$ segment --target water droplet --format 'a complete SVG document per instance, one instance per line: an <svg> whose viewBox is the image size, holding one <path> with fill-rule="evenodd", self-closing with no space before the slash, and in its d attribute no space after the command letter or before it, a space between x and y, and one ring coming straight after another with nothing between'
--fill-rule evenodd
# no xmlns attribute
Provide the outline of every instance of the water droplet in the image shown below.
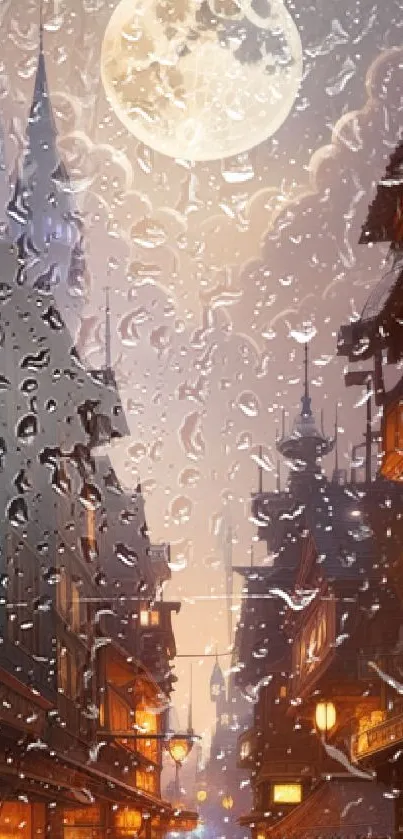
<svg viewBox="0 0 403 839"><path fill-rule="evenodd" d="M245 415L249 417L254 417L258 416L259 412L259 401L256 395L250 391L246 391L239 395L238 402L238 406Z"/></svg>

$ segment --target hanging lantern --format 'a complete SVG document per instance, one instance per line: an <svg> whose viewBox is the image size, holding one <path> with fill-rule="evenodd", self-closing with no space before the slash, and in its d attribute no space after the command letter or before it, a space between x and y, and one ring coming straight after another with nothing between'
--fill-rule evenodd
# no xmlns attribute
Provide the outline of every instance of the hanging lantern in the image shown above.
<svg viewBox="0 0 403 839"><path fill-rule="evenodd" d="M174 761L177 765L181 765L184 761L188 755L191 750L192 746L191 740L188 738L178 736L174 736L169 738L167 742L167 746L169 753Z"/></svg>
<svg viewBox="0 0 403 839"><path fill-rule="evenodd" d="M316 705L315 716L315 722L318 730L323 733L329 732L336 724L336 708L332 701L321 701Z"/></svg>
<svg viewBox="0 0 403 839"><path fill-rule="evenodd" d="M199 789L197 793L197 801L200 803L202 803L206 801L207 797L207 791L204 789Z"/></svg>
<svg viewBox="0 0 403 839"><path fill-rule="evenodd" d="M224 795L221 802L224 809L229 810L231 810L234 804L233 799L231 795L227 794L228 795Z"/></svg>

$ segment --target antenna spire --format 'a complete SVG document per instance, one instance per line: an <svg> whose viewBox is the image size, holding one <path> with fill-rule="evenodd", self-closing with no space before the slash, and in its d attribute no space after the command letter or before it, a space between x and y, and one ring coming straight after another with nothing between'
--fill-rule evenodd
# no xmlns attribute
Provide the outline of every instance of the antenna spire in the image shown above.
<svg viewBox="0 0 403 839"><path fill-rule="evenodd" d="M335 417L334 433L335 447L335 463L334 467L335 473L337 476L339 472L339 462L338 439L338 405L336 402Z"/></svg>
<svg viewBox="0 0 403 839"><path fill-rule="evenodd" d="M277 461L276 486L276 490L279 494L281 491L281 465L279 459Z"/></svg>
<svg viewBox="0 0 403 839"><path fill-rule="evenodd" d="M193 715L192 711L193 695L193 675L192 662L190 665L190 679L189 696L188 719L188 733L193 733Z"/></svg>
<svg viewBox="0 0 403 839"><path fill-rule="evenodd" d="M111 350L111 331L110 312L110 308L109 287L106 287L105 292L106 303L105 308L105 368L108 372L112 369Z"/></svg>
<svg viewBox="0 0 403 839"><path fill-rule="evenodd" d="M258 477L259 477L258 484L258 490L259 494L262 494L263 490L263 467L262 463L263 451L262 447L260 444L259 451L259 456Z"/></svg>
<svg viewBox="0 0 403 839"><path fill-rule="evenodd" d="M43 4L43 0L40 0L39 7L39 50L42 55L44 51L44 27Z"/></svg>
<svg viewBox="0 0 403 839"><path fill-rule="evenodd" d="M309 364L308 343L305 343L304 348L304 394L302 398L302 416L312 416L311 405L311 400L309 392Z"/></svg>

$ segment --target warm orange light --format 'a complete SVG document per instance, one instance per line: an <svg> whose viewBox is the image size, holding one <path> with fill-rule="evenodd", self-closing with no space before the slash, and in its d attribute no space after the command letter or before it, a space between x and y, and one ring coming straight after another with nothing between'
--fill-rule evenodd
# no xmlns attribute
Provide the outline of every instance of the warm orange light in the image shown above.
<svg viewBox="0 0 403 839"><path fill-rule="evenodd" d="M133 836L133 832L139 831L142 825L142 814L139 810L125 809L115 814L116 826L122 836Z"/></svg>
<svg viewBox="0 0 403 839"><path fill-rule="evenodd" d="M273 803L278 804L296 804L301 803L302 797L302 789L301 784L295 783L297 784L275 784L273 790Z"/></svg>
<svg viewBox="0 0 403 839"><path fill-rule="evenodd" d="M316 725L319 731L324 733L329 731L336 725L336 709L333 702L327 702L323 701L316 704L315 719Z"/></svg>
<svg viewBox="0 0 403 839"><path fill-rule="evenodd" d="M222 799L222 804L223 808L227 810L231 810L234 804L234 803L233 799L231 795L225 795Z"/></svg>
<svg viewBox="0 0 403 839"><path fill-rule="evenodd" d="M205 802L207 798L207 794L206 790L202 789L199 789L197 793L197 800L200 804L201 803Z"/></svg>
<svg viewBox="0 0 403 839"><path fill-rule="evenodd" d="M168 749L170 754L174 761L178 764L182 764L188 755L191 749L191 741L185 738L178 737L171 737L168 742Z"/></svg>

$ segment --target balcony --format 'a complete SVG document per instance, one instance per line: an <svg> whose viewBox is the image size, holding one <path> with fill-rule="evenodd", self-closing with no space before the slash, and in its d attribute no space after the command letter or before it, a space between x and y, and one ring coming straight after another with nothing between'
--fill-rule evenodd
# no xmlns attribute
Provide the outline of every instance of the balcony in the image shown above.
<svg viewBox="0 0 403 839"><path fill-rule="evenodd" d="M378 716L374 716L373 722L368 725L368 727L354 735L351 741L351 755L353 760L357 761L362 760L384 750L394 747L399 744L403 743L403 713L382 720L381 716L382 712L377 712Z"/></svg>

